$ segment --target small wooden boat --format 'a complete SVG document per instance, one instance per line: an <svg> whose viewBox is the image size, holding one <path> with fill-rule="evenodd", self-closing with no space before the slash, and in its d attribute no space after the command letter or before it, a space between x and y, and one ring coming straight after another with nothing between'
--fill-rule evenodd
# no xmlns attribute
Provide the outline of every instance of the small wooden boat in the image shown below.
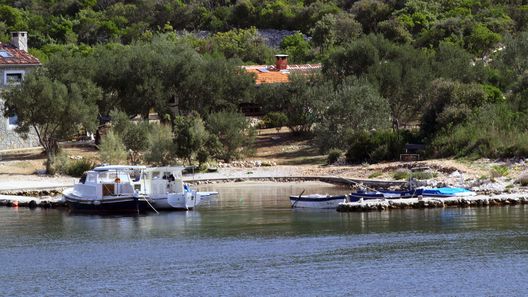
<svg viewBox="0 0 528 297"><path fill-rule="evenodd" d="M303 195L293 196L295 195L290 196L290 200L292 208L306 208L329 209L336 209L339 203L346 201L347 195L329 195L313 194L308 195Z"/></svg>
<svg viewBox="0 0 528 297"><path fill-rule="evenodd" d="M372 191L362 191L360 190L349 194L349 202L355 202L360 201L361 199L365 200L376 199L398 199L418 197L418 196L422 195L422 189L412 189L414 190L398 191L390 191L386 190Z"/></svg>
<svg viewBox="0 0 528 297"><path fill-rule="evenodd" d="M419 188L403 191L389 191L385 190L373 191L360 191L354 192L349 195L349 202L356 202L361 200L361 199L365 200L382 199L400 199L420 197L436 197L440 198L445 197L455 197L474 196L477 194L474 192L463 188L449 187L444 187L440 188Z"/></svg>

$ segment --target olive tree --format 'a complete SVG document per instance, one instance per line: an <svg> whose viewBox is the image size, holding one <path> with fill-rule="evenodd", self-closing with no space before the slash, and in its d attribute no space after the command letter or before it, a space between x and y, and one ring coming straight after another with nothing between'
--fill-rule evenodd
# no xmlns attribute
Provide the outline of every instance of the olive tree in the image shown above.
<svg viewBox="0 0 528 297"><path fill-rule="evenodd" d="M90 131L95 129L97 121L97 109L96 102L101 96L101 90L88 80L80 78L75 81L66 82L49 78L46 69L41 69L27 75L25 80L21 84L8 89L4 95L5 105L4 116L18 116L18 125L15 131L25 137L32 128L36 132L39 142L44 149L47 157L46 170L48 174L55 174L55 157L59 149L59 142L67 139L78 131L81 126Z"/></svg>
<svg viewBox="0 0 528 297"><path fill-rule="evenodd" d="M237 159L242 155L251 152L255 138L255 130L249 124L247 120L242 114L234 112L218 112L209 115L207 123L210 132L217 137L223 148L223 150L219 150L217 157L229 162L233 159Z"/></svg>

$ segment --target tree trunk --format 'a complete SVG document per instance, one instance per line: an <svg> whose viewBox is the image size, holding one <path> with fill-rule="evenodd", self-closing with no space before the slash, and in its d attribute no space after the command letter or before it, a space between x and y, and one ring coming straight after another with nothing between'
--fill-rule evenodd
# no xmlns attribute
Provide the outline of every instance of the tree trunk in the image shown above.
<svg viewBox="0 0 528 297"><path fill-rule="evenodd" d="M58 146L57 142L52 140L50 144L47 148L46 153L47 158L46 163L46 173L49 175L55 175L57 170L56 166L55 165L55 161L58 150Z"/></svg>

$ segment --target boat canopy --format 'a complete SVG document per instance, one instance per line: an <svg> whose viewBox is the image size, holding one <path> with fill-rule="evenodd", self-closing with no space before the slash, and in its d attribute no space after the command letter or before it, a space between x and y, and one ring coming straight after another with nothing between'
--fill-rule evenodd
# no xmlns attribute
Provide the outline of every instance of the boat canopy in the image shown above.
<svg viewBox="0 0 528 297"><path fill-rule="evenodd" d="M93 169L93 171L111 171L109 170L116 171L129 171L140 170L144 170L148 167L144 166L140 166L124 165L106 165L102 166L99 166Z"/></svg>
<svg viewBox="0 0 528 297"><path fill-rule="evenodd" d="M164 167L152 167L144 169L144 172L181 172L186 168L182 166L166 166Z"/></svg>

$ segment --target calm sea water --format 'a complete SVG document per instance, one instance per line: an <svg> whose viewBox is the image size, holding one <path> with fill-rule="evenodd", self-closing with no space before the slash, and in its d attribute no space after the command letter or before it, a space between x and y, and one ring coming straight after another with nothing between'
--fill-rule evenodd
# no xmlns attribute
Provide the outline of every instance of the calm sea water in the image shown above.
<svg viewBox="0 0 528 297"><path fill-rule="evenodd" d="M341 214L334 211L292 210L289 206L288 195L302 192L343 193L343 189L321 184L308 183L269 184L232 184L208 186L201 190L218 190L222 194L195 211L152 214L138 217L78 215L59 210L0 208L0 296L311 296L528 296L528 206L487 208L404 210L382 212Z"/></svg>

